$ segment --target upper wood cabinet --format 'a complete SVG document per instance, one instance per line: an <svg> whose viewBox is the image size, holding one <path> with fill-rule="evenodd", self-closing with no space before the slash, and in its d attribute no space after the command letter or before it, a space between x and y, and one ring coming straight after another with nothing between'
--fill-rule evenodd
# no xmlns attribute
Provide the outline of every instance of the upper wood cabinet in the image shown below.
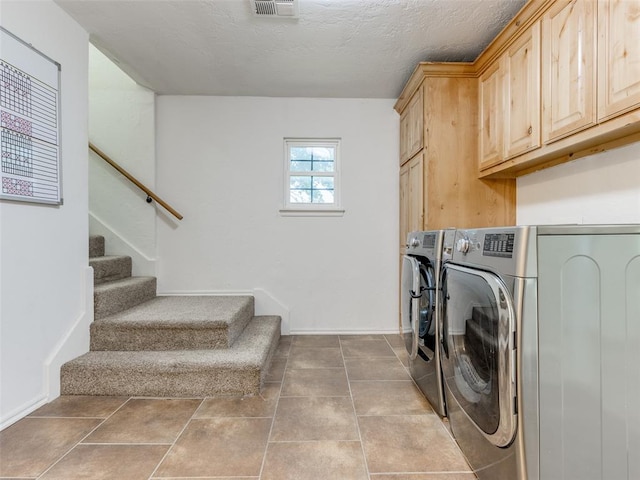
<svg viewBox="0 0 640 480"><path fill-rule="evenodd" d="M503 161L503 154L504 96L501 63L496 61L479 79L479 119L480 123L479 150L480 168L483 169L494 165Z"/></svg>
<svg viewBox="0 0 640 480"><path fill-rule="evenodd" d="M540 25L537 21L532 27L522 34L507 50L503 57L506 101L504 124L505 158L510 158L536 148L540 146Z"/></svg>
<svg viewBox="0 0 640 480"><path fill-rule="evenodd" d="M418 98L422 101L422 148L400 167L400 236L401 245L405 244L407 234L414 230L431 230L455 226L469 228L515 224L515 181L511 179L486 181L478 179L476 152L478 148L477 132L478 86L477 77L463 65L423 63L419 65L409 81L395 107L402 120Z"/></svg>
<svg viewBox="0 0 640 480"><path fill-rule="evenodd" d="M569 2L557 2L544 15L542 21L542 71L543 103L542 140L546 144L595 124L596 120L596 34L597 28L596 5L593 0L573 0Z"/></svg>
<svg viewBox="0 0 640 480"><path fill-rule="evenodd" d="M408 105L401 116L400 129L400 163L401 165L411 158L423 148L423 140L424 136L423 129L423 120L424 110L422 89L418 89L411 98Z"/></svg>
<svg viewBox="0 0 640 480"><path fill-rule="evenodd" d="M479 74L479 136L478 161L480 178L511 178L637 141L640 130L640 0L532 0L525 3L522 9L474 63ZM501 111L499 95L494 94L499 84L504 98Z"/></svg>
<svg viewBox="0 0 640 480"><path fill-rule="evenodd" d="M510 158L536 148L540 146L540 24L536 23L513 43L500 58L491 64L479 79L479 119L480 123L479 158L480 169L484 169L500 163Z"/></svg>
<svg viewBox="0 0 640 480"><path fill-rule="evenodd" d="M423 117L424 113L423 96L422 89L419 89L414 96L409 105L409 156L410 158L418 152L423 147L424 129L424 121Z"/></svg>
<svg viewBox="0 0 640 480"><path fill-rule="evenodd" d="M403 165L409 158L409 108L403 112L400 118L400 142L400 165Z"/></svg>
<svg viewBox="0 0 640 480"><path fill-rule="evenodd" d="M599 34L598 45L598 120L602 121L632 109L640 107L640 0L601 0L599 4L598 19L598 30Z"/></svg>

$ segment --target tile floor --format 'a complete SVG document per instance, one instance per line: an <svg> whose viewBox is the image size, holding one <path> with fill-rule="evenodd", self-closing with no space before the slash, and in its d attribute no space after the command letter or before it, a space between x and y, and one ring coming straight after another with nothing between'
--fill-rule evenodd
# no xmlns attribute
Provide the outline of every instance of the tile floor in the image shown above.
<svg viewBox="0 0 640 480"><path fill-rule="evenodd" d="M413 383L405 367L406 353L400 337L392 335L336 336L283 336L262 394L255 397L178 398L168 399L113 397L60 397L0 433L0 479L78 480L196 479L246 480L471 480L475 478L445 426Z"/></svg>

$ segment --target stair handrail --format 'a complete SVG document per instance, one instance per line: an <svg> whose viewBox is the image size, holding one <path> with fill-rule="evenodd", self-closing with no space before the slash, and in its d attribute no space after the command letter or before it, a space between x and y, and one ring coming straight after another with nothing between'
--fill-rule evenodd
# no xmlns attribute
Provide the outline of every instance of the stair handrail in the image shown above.
<svg viewBox="0 0 640 480"><path fill-rule="evenodd" d="M89 148L110 165L145 193L147 194L147 202L149 203L154 200L179 220L183 220L183 216L174 209L143 184L127 171L123 168L97 147L93 143L89 142Z"/></svg>

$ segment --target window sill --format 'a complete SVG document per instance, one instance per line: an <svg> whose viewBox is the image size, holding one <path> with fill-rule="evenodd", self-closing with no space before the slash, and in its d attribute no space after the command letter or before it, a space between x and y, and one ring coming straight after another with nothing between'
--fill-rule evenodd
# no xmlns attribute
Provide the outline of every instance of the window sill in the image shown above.
<svg viewBox="0 0 640 480"><path fill-rule="evenodd" d="M344 216L345 210L337 208L314 209L306 208L287 208L285 209L280 209L278 213L282 216L314 217L339 217Z"/></svg>

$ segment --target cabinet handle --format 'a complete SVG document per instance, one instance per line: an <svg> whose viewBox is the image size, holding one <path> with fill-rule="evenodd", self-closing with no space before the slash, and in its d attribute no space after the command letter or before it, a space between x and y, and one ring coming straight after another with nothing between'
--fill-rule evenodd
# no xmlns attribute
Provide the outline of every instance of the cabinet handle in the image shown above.
<svg viewBox="0 0 640 480"><path fill-rule="evenodd" d="M531 135L533 130L532 131L532 126L530 126L528 130L528 134Z"/></svg>

